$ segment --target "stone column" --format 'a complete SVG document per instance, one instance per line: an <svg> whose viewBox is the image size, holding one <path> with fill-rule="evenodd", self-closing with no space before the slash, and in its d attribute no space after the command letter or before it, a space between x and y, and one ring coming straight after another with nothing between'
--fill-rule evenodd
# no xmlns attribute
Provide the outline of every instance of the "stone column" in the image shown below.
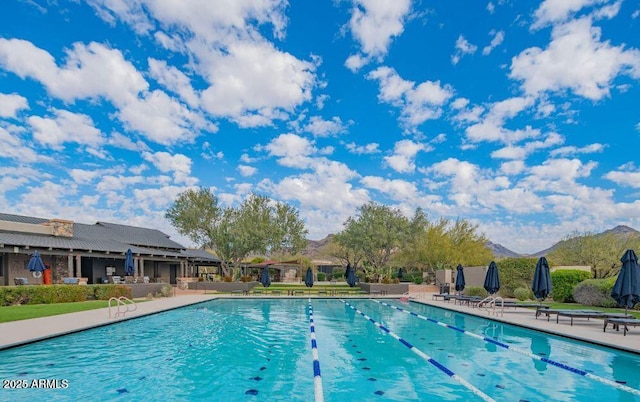
<svg viewBox="0 0 640 402"><path fill-rule="evenodd" d="M74 261L73 254L70 253L68 256L68 260L67 277L73 277L73 275L74 269L73 271L74 265Z"/></svg>
<svg viewBox="0 0 640 402"><path fill-rule="evenodd" d="M144 258L139 258L138 276L141 277L145 276L144 275Z"/></svg>
<svg viewBox="0 0 640 402"><path fill-rule="evenodd" d="M76 273L75 277L80 278L81 276L81 257L80 255L76 255L75 257L76 267Z"/></svg>

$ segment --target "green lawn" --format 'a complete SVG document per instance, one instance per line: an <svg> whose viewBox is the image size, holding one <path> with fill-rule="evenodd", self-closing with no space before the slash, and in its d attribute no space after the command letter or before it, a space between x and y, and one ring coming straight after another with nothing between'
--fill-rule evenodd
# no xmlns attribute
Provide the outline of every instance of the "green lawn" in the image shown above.
<svg viewBox="0 0 640 402"><path fill-rule="evenodd" d="M14 321L43 317L76 312L102 308L108 307L108 301L101 300L97 301L92 301L69 303L43 304L29 305L8 306L0 307L0 323Z"/></svg>

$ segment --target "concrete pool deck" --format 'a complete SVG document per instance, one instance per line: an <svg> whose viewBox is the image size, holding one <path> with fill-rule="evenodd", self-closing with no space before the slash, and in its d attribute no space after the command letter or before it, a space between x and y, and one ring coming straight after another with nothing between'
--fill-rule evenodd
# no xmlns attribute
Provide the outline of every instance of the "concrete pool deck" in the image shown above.
<svg viewBox="0 0 640 402"><path fill-rule="evenodd" d="M109 318L108 308L99 309L53 316L4 323L0 323L0 350L40 340L101 326L211 300L221 297L244 298L248 296L229 296L217 294L207 294L186 292L180 295L168 298L161 298L137 304L137 310L126 314L125 318ZM525 308L505 308L503 316L495 316L477 308L456 304L452 301L432 300L432 293L424 293L412 301L460 312L501 322L512 324L561 336L577 339L591 343L617 348L640 354L640 329L631 328L625 337L621 331L616 331L610 327L603 333L603 321L599 319L576 318L571 326L568 317L560 317L559 323L555 323L555 318L535 317L535 309ZM310 296L278 296L284 298L307 298ZM398 295L380 298L398 299ZM369 298L365 295L353 298ZM332 296L336 300L342 297ZM410 303L405 307L410 310ZM318 296L311 296L312 300Z"/></svg>

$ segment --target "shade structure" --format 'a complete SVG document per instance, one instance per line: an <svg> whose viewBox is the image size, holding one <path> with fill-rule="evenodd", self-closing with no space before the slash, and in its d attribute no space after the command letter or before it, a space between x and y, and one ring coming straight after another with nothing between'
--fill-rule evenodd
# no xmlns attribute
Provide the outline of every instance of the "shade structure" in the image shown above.
<svg viewBox="0 0 640 402"><path fill-rule="evenodd" d="M640 268L638 264L637 256L633 250L627 250L621 259L622 266L611 293L611 297L619 304L625 306L625 313L628 308L632 308L636 303L640 302Z"/></svg>
<svg viewBox="0 0 640 402"><path fill-rule="evenodd" d="M402 279L403 275L402 267L401 269L400 267L397 274L397 278L400 279Z"/></svg>
<svg viewBox="0 0 640 402"><path fill-rule="evenodd" d="M490 295L492 295L499 291L500 287L500 283L498 271L496 263L492 261L489 266L485 279L484 283L484 287Z"/></svg>
<svg viewBox="0 0 640 402"><path fill-rule="evenodd" d="M455 290L461 293L464 289L466 284L465 281L463 266L459 264L456 269L457 270L455 284Z"/></svg>
<svg viewBox="0 0 640 402"><path fill-rule="evenodd" d="M37 249L32 255L28 263L27 268L30 272L32 272L34 277L40 277L45 270L45 266Z"/></svg>
<svg viewBox="0 0 640 402"><path fill-rule="evenodd" d="M125 265L124 269L126 275L133 275L134 273L134 264L133 255L131 249L128 249L125 255Z"/></svg>
<svg viewBox="0 0 640 402"><path fill-rule="evenodd" d="M347 283L350 287L354 287L356 283L356 278L355 269L350 266L348 263L347 268L345 274Z"/></svg>
<svg viewBox="0 0 640 402"><path fill-rule="evenodd" d="M313 273L311 269L312 268L308 268L306 272L305 279L305 283L306 287L313 287L313 282L314 284L313 277Z"/></svg>
<svg viewBox="0 0 640 402"><path fill-rule="evenodd" d="M532 290L534 294L537 299L543 300L547 297L552 293L552 287L550 275L550 270L547 259L544 257L540 257L536 265L533 280L532 286Z"/></svg>
<svg viewBox="0 0 640 402"><path fill-rule="evenodd" d="M271 280L269 270L269 266L265 266L263 269L261 276L260 281L264 288L265 287L269 287L271 283Z"/></svg>

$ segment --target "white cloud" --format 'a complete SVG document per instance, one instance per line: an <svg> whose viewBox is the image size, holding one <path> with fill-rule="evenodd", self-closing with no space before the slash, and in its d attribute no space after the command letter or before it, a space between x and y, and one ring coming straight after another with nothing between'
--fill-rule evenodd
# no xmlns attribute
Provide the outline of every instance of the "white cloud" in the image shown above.
<svg viewBox="0 0 640 402"><path fill-rule="evenodd" d="M29 108L27 99L17 94L6 94L0 93L0 117L5 118L15 118L19 110L27 109Z"/></svg>
<svg viewBox="0 0 640 402"><path fill-rule="evenodd" d="M319 116L312 116L309 120L309 122L302 130L310 133L317 137L325 137L336 136L347 132L347 125L344 124L340 118L335 116L330 120L325 120Z"/></svg>
<svg viewBox="0 0 640 402"><path fill-rule="evenodd" d="M63 149L62 144L66 142L73 142L84 145L96 147L100 146L104 143L105 139L100 130L95 127L92 118L86 115L74 113L64 110L54 108L53 112L55 116L52 118L45 118L37 116L31 116L26 119L33 132L33 137L40 143L53 149L59 150Z"/></svg>
<svg viewBox="0 0 640 402"><path fill-rule="evenodd" d="M401 115L400 119L406 129L410 131L416 130L418 126L428 120L438 118L442 113L442 107L453 95L453 89L448 85L442 86L439 81L426 81L417 85L412 81L408 81L401 78L394 69L387 67L380 67L366 75L367 79L379 81L380 91L378 97L380 101L390 104L401 109Z"/></svg>
<svg viewBox="0 0 640 402"><path fill-rule="evenodd" d="M311 162L310 156L314 154L318 151L313 142L303 137L293 134L282 134L273 140L264 147L270 156L278 157L278 163L284 166L291 167L308 168Z"/></svg>
<svg viewBox="0 0 640 402"><path fill-rule="evenodd" d="M491 14L493 14L495 11L495 5L491 2L489 2L486 7L487 11Z"/></svg>
<svg viewBox="0 0 640 402"><path fill-rule="evenodd" d="M495 48L501 44L504 40L505 33L502 30L497 32L493 31L489 34L493 35L493 37L489 45L483 48L482 54L485 55L489 55L492 51Z"/></svg>
<svg viewBox="0 0 640 402"><path fill-rule="evenodd" d="M410 140L402 140L395 143L394 152L392 155L384 157L385 163L398 173L411 173L415 171L415 157L419 151L428 151L432 149L424 144L414 142Z"/></svg>
<svg viewBox="0 0 640 402"><path fill-rule="evenodd" d="M623 168L615 171L608 172L604 177L620 186L633 188L640 189L640 171L633 166L631 166L632 170Z"/></svg>
<svg viewBox="0 0 640 402"><path fill-rule="evenodd" d="M498 159L523 159L533 152L542 149L546 149L564 143L564 138L556 133L551 133L542 141L532 141L528 142L522 146L518 146L510 145L492 152L490 157Z"/></svg>
<svg viewBox="0 0 640 402"><path fill-rule="evenodd" d="M24 163L31 163L43 160L50 159L40 155L27 145L23 141L19 136L13 134L4 128L0 126L0 149L2 150L0 160L4 158L12 159Z"/></svg>
<svg viewBox="0 0 640 402"><path fill-rule="evenodd" d="M608 3L611 0L544 0L534 13L535 22L532 25L533 30L547 25L566 21L577 12L584 8L596 5Z"/></svg>
<svg viewBox="0 0 640 402"><path fill-rule="evenodd" d="M477 50L477 46L472 44L465 39L463 35L459 35L458 39L456 40L455 47L455 52L452 58L452 64L456 65L464 55L470 54L474 54Z"/></svg>
<svg viewBox="0 0 640 402"><path fill-rule="evenodd" d="M530 97L513 97L491 104L484 116L480 116L482 110L473 108L473 114L468 111L461 113L456 116L457 120L469 122L473 124L465 129L466 138L473 143L485 141L496 141L511 145L512 144L528 138L534 138L540 135L540 131L532 128L528 126L523 129L512 130L504 127L506 121L515 117L535 104L534 98Z"/></svg>
<svg viewBox="0 0 640 402"><path fill-rule="evenodd" d="M268 125L274 119L283 119L287 117L286 113L291 111L300 104L311 99L311 91L316 84L315 65L309 62L299 60L289 53L278 51L272 44L265 41L245 42L235 41L223 50L215 51L206 48L198 52L200 68L210 85L202 94L201 98L203 107L215 116L227 117L243 127L250 127Z"/></svg>
<svg viewBox="0 0 640 402"><path fill-rule="evenodd" d="M198 103L198 96L195 92L191 84L190 78L174 66L169 66L165 61L149 58L148 60L151 76L159 83L180 96L182 100L192 107L197 107Z"/></svg>
<svg viewBox="0 0 640 402"><path fill-rule="evenodd" d="M238 165L237 169L242 176L244 177L248 177L252 176L257 172L257 168L251 166L245 165Z"/></svg>
<svg viewBox="0 0 640 402"><path fill-rule="evenodd" d="M554 157L559 156L569 156L578 154L601 153L605 150L606 147L607 146L599 143L594 143L583 147L569 146L562 147L554 150L550 152L550 156Z"/></svg>
<svg viewBox="0 0 640 402"><path fill-rule="evenodd" d="M155 153L145 152L141 155L144 159L152 164L162 173L177 172L186 174L190 174L192 161L190 158L182 154L178 154L172 155L167 152L160 151Z"/></svg>
<svg viewBox="0 0 640 402"><path fill-rule="evenodd" d="M349 23L349 27L354 38L360 45L361 51L365 56L357 55L351 55L344 64L353 71L356 71L369 61L372 57L381 62L388 51L393 38L402 34L407 19L411 10L411 0L380 1L376 0L353 0L352 16Z"/></svg>
<svg viewBox="0 0 640 402"><path fill-rule="evenodd" d="M371 143L360 146L356 145L353 141L352 143L345 144L346 149L351 153L358 155L367 154L371 154L380 153L379 144L377 143Z"/></svg>
<svg viewBox="0 0 640 402"><path fill-rule="evenodd" d="M545 50L535 47L527 49L512 59L510 78L522 81L522 88L528 94L537 95L543 92L570 90L580 96L593 100L597 100L609 95L613 80L619 75L629 75L633 78L640 78L640 51L636 49L625 50L623 46L613 46L607 41L601 42L601 29L591 25L591 19L584 18L553 27L552 40Z"/></svg>
<svg viewBox="0 0 640 402"><path fill-rule="evenodd" d="M419 192L415 184L405 180L396 179L390 180L375 176L366 176L361 179L361 183L366 187L377 190L387 195L395 201L408 201L414 203L418 202L419 198Z"/></svg>

